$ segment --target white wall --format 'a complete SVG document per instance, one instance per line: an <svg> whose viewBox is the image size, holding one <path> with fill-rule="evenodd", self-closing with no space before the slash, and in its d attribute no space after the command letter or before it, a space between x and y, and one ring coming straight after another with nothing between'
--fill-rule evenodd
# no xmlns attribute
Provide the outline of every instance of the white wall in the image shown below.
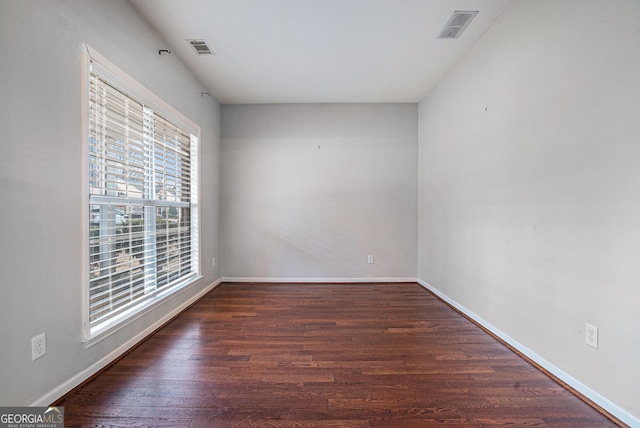
<svg viewBox="0 0 640 428"><path fill-rule="evenodd" d="M419 277L573 377L636 416L640 416L640 210L640 31L640 1L600 1L515 1L467 55L420 104ZM600 348L596 350L584 344L584 322L600 327Z"/></svg>
<svg viewBox="0 0 640 428"><path fill-rule="evenodd" d="M415 278L417 273L416 261L417 243L417 104L295 104L291 105L226 105L222 107L222 188L221 235L223 278L346 279L369 278ZM370 254L375 256L373 264L366 264Z"/></svg>
<svg viewBox="0 0 640 428"><path fill-rule="evenodd" d="M22 1L0 1L0 94L0 123L3 130L0 145L0 335L0 405L29 405L48 395L108 355L220 277L219 272L211 266L211 257L218 256L218 194L219 106L209 97L201 98L202 88L175 56L158 56L158 49L165 48L163 42L140 18L127 1L100 1L26 0ZM82 324L82 185L84 178L82 174L82 42L86 42L193 121L201 126L202 156L202 250L204 277L201 282L112 336L87 349L81 342ZM42 332L47 334L47 356L31 362L30 338Z"/></svg>

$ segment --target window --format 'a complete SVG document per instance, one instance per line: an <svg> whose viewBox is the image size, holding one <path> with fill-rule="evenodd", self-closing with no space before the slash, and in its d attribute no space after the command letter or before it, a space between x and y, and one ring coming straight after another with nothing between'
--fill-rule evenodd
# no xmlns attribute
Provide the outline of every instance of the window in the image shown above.
<svg viewBox="0 0 640 428"><path fill-rule="evenodd" d="M90 340L103 335L199 277L198 224L198 146L199 128L87 46L85 97L86 202L89 221L84 224L88 227L85 299L85 339Z"/></svg>

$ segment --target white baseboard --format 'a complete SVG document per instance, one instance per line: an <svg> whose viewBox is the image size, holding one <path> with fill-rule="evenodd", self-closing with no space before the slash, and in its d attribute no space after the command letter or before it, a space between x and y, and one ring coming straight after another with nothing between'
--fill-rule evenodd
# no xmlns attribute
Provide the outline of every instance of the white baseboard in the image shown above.
<svg viewBox="0 0 640 428"><path fill-rule="evenodd" d="M417 280L419 284L462 313L489 331L522 354L543 368L548 372L559 379L609 413L631 427L640 427L640 419L614 403L548 361L523 345L473 312L461 305L426 282L422 280Z"/></svg>
<svg viewBox="0 0 640 428"><path fill-rule="evenodd" d="M287 278L265 277L223 277L221 282L242 283L325 283L392 283L417 282L417 278L409 278L399 277L389 278L371 277L349 278L311 278L307 277L303 278Z"/></svg>
<svg viewBox="0 0 640 428"><path fill-rule="evenodd" d="M156 330L206 294L223 281L219 279L206 287L198 293L177 307L160 319L92 365L72 377L30 404L31 407L35 407L48 406L81 384L95 374L106 367L123 354Z"/></svg>

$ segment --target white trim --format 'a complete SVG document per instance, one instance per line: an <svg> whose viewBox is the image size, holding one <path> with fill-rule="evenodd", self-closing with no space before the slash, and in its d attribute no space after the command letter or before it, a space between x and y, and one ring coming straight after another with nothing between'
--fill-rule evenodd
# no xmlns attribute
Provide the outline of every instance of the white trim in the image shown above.
<svg viewBox="0 0 640 428"><path fill-rule="evenodd" d="M459 311L492 333L503 341L559 379L609 413L631 427L640 427L640 419L619 406L551 363L531 350L484 319L460 304L426 282L420 279L416 282Z"/></svg>
<svg viewBox="0 0 640 428"><path fill-rule="evenodd" d="M243 282L250 283L388 283L386 282L395 283L417 282L417 278L401 277L393 277L383 278L379 277L339 278L318 278L314 277L294 278L258 277L223 277L221 282L226 282L239 283Z"/></svg>
<svg viewBox="0 0 640 428"><path fill-rule="evenodd" d="M90 56L87 45L83 43L82 93L82 146L80 151L82 156L82 193L81 197L82 207L81 237L82 241L81 270L81 286L82 318L79 323L82 327L82 340L84 341L90 338L89 311L90 311L89 304L90 299L88 286L90 278L89 259L90 236L89 231L90 227L89 222L89 186L87 178L89 169L89 162L88 149L90 125L89 115L90 109Z"/></svg>
<svg viewBox="0 0 640 428"><path fill-rule="evenodd" d="M201 169L202 149L200 132L197 135L190 133L191 157L191 175L196 178L191 180L191 195L190 202L191 206L192 248L197 252L192 257L192 268L195 272L202 273L201 246L201 204Z"/></svg>
<svg viewBox="0 0 640 428"><path fill-rule="evenodd" d="M91 328L91 337L84 341L85 348L89 348L125 327L146 314L150 312L171 298L180 294L198 283L203 276L193 274L183 281L168 288L156 290L148 294L148 297L137 304L135 304L119 313L108 320L97 325Z"/></svg>
<svg viewBox="0 0 640 428"><path fill-rule="evenodd" d="M220 278L206 287L194 296L175 308L163 317L95 363L70 378L33 402L28 406L33 407L48 406L81 384L95 374L106 367L134 346L140 342L164 324L201 298L221 283Z"/></svg>

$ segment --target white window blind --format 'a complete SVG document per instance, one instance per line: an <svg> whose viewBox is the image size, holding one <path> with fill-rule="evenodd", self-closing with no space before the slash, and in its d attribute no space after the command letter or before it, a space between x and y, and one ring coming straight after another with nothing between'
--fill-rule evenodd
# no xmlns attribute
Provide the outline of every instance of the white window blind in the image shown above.
<svg viewBox="0 0 640 428"><path fill-rule="evenodd" d="M87 177L89 198L88 281L88 321L91 328L133 311L139 306L160 293L195 279L199 272L197 225L197 136L180 124L181 118L173 119L170 114L158 114L145 100L128 94L144 95L144 89L136 88L130 92L118 86L117 69L109 69L102 73L106 61L100 57L97 63L90 54L87 152L88 158Z"/></svg>

